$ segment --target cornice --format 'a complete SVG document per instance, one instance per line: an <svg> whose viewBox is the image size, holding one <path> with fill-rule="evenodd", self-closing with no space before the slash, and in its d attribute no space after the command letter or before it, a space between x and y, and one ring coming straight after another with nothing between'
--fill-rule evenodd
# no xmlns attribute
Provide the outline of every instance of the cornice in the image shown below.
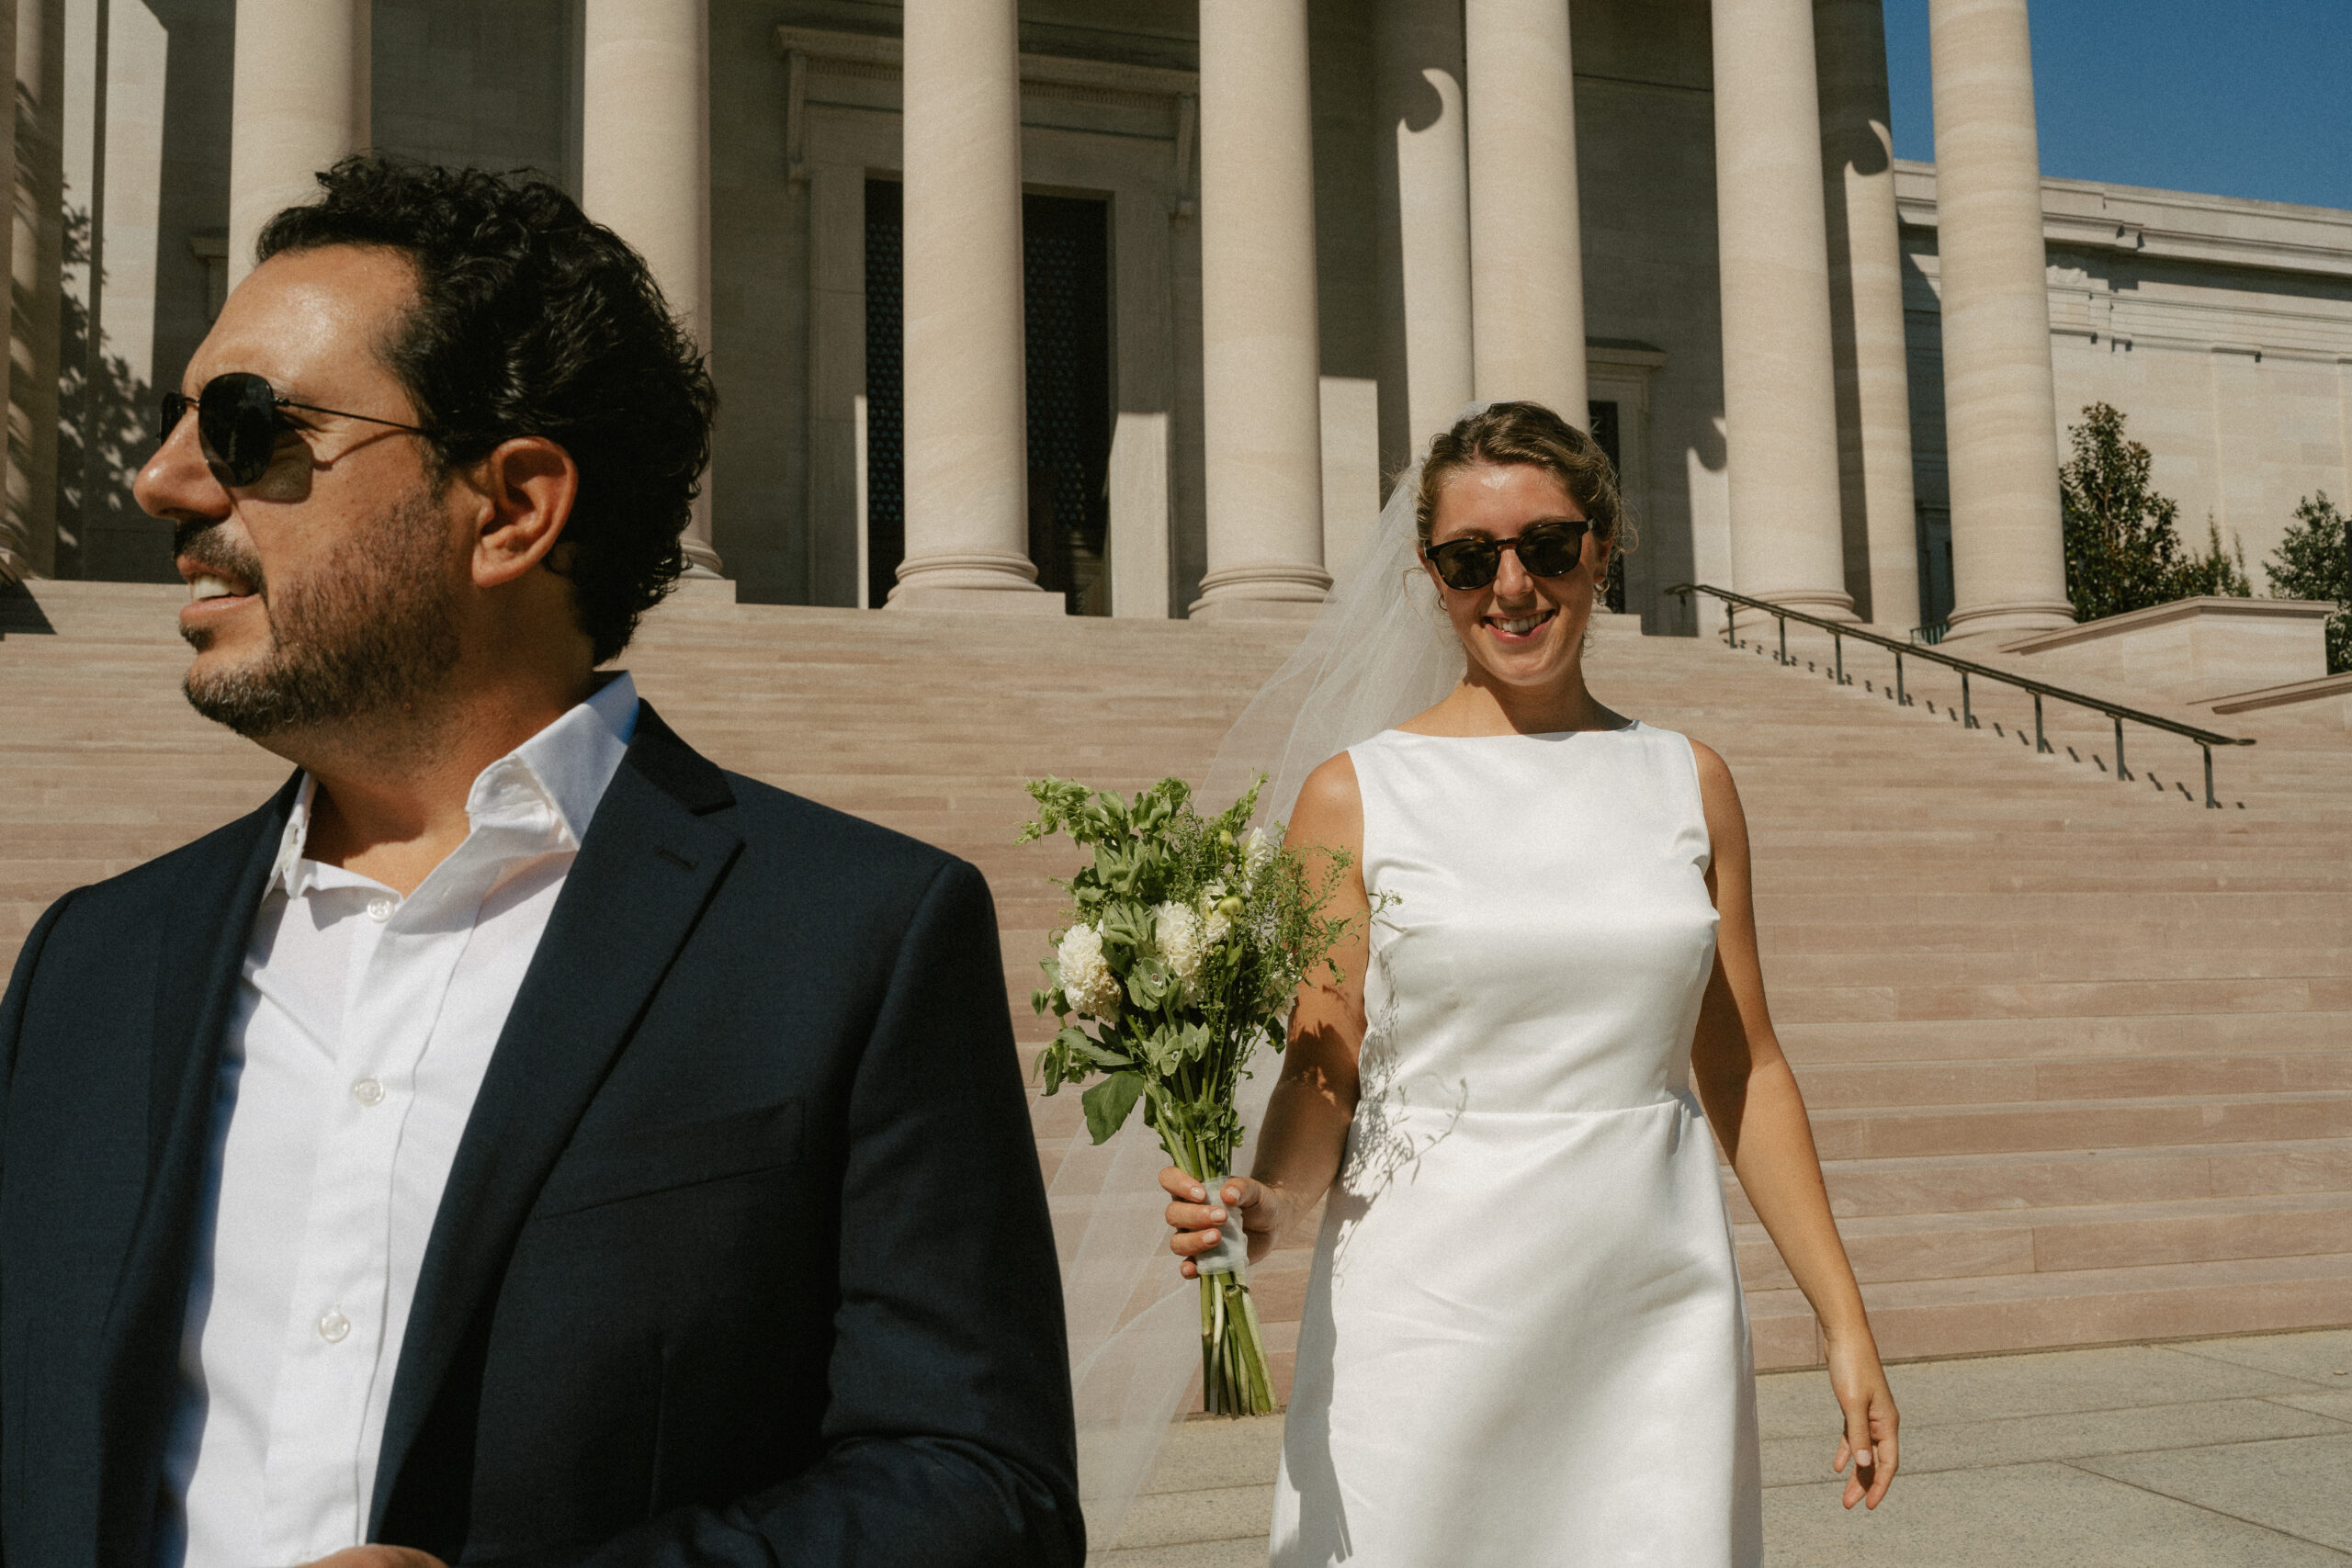
<svg viewBox="0 0 2352 1568"><path fill-rule="evenodd" d="M2352 277L2352 211L2045 176L2041 185L2046 243L2150 257L2329 276ZM1898 218L1905 225L1928 230L1938 227L1936 169L1930 163L1894 161Z"/></svg>
<svg viewBox="0 0 2352 1568"><path fill-rule="evenodd" d="M1018 57L1023 88L1043 90L1044 96L1096 98L1116 102L1158 104L1198 94L1198 73L1158 67L1024 52ZM788 60L797 52L820 68L847 66L850 73L898 79L903 68L903 46L899 37L780 25L772 32L771 44L777 57Z"/></svg>

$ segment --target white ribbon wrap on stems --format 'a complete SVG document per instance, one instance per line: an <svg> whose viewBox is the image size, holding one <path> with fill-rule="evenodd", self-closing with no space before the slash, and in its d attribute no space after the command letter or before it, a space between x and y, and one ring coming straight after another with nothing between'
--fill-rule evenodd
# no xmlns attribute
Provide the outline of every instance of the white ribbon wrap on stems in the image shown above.
<svg viewBox="0 0 2352 1568"><path fill-rule="evenodd" d="M1206 1179L1203 1185L1208 1204L1226 1208L1227 1215L1216 1244L1194 1257L1197 1272L1204 1275L1237 1274L1246 1283L1248 1273L1248 1244L1238 1208L1225 1204L1220 1189L1231 1178L1229 1173ZM1261 1064L1253 1057L1253 1067Z"/></svg>

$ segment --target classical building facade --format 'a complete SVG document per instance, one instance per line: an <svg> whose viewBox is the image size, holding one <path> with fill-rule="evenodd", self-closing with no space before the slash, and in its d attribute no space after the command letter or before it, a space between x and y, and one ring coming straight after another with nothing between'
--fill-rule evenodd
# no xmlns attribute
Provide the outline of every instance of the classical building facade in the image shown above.
<svg viewBox="0 0 2352 1568"><path fill-rule="evenodd" d="M0 31L17 82L9 459L0 549L10 570L90 577L167 576L167 533L130 506L125 480L152 437L153 389L175 382L272 209L304 197L311 171L355 148L548 173L640 248L711 354L724 406L692 557L752 601L1154 616L1306 614L1372 524L1386 476L1470 398L1532 397L1581 414L1618 457L1643 542L1625 568L1622 605L1655 632L1692 631L1694 611L1660 592L1690 578L1898 630L1948 617L1953 636L2022 633L2066 622L2056 478L2064 425L2093 398L2124 408L2197 536L2205 512L2258 563L2304 493L2352 491L2352 214L2041 178L2024 0L1931 0L1937 165L1892 159L1880 0L14 0Z"/></svg>

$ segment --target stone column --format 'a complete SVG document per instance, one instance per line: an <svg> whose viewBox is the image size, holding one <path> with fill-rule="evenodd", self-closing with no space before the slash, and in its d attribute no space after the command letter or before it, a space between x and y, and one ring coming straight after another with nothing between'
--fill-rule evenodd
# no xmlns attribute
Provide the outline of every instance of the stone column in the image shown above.
<svg viewBox="0 0 2352 1568"><path fill-rule="evenodd" d="M61 558L57 522L57 476L62 321L64 0L17 0L9 24L15 45L13 84L17 105L12 217L7 228L14 300L8 344L5 505L0 507L0 532L17 561L0 565L0 571L42 576L77 575L78 560Z"/></svg>
<svg viewBox="0 0 2352 1568"><path fill-rule="evenodd" d="M1481 400L1534 400L1581 429L1589 423L1579 204L1568 0L1465 0L1464 10L1468 104L1467 146L1476 392Z"/></svg>
<svg viewBox="0 0 2352 1568"><path fill-rule="evenodd" d="M1949 620L1952 636L2014 635L2072 624L2064 574L2058 476L2059 462L2030 49L2025 0L1930 0L1939 243L1955 606Z"/></svg>
<svg viewBox="0 0 2352 1568"><path fill-rule="evenodd" d="M892 606L1062 614L1064 599L1038 590L1028 547L1023 278L1022 232L1019 62L1016 0L927 0L905 9L903 85L903 405L905 457L905 553L889 602Z"/></svg>
<svg viewBox="0 0 2352 1568"><path fill-rule="evenodd" d="M707 355L712 347L710 290L707 8L703 0L585 0L582 15L582 205L587 213L614 231L643 256L674 315L688 325ZM717 577L721 564L711 542L710 476L707 469L683 542L690 577Z"/></svg>
<svg viewBox="0 0 2352 1568"><path fill-rule="evenodd" d="M1210 616L1310 615L1331 581L1323 566L1319 364L1306 0L1203 0L1200 6L1201 224L1207 569L1193 614Z"/></svg>
<svg viewBox="0 0 2352 1568"><path fill-rule="evenodd" d="M315 174L370 144L370 0L236 0L228 256L232 288L253 268L254 241L266 220L281 209L316 197Z"/></svg>
<svg viewBox="0 0 2352 1568"><path fill-rule="evenodd" d="M1911 454L1904 309L1882 0L1813 0L1821 113L1846 583L1867 593L1866 618L1900 635L1919 623L1918 553Z"/></svg>
<svg viewBox="0 0 2352 1568"><path fill-rule="evenodd" d="M1408 459L1434 434L1444 429L1474 394L1471 258L1461 0L1383 0L1374 20L1376 105L1381 167L1381 260L1388 307L1382 319L1384 378L1405 389L1402 425L1384 412L1384 457L1390 465Z"/></svg>
<svg viewBox="0 0 2352 1568"><path fill-rule="evenodd" d="M0 586L36 575L32 558L32 545L26 519L6 490L8 427L13 422L13 389L19 389L12 374L14 354L0 354ZM14 215L17 210L17 139L13 119L6 135L0 135L0 190L8 196L10 269L16 287L21 287L23 275L14 267ZM13 101L21 101L21 90L16 86L19 15L18 0L0 0L0 83L9 84Z"/></svg>
<svg viewBox="0 0 2352 1568"><path fill-rule="evenodd" d="M1713 10L1715 135L1724 398L1734 588L1815 614L1845 618L1853 613L1844 577L1826 237L1811 0L1714 0Z"/></svg>

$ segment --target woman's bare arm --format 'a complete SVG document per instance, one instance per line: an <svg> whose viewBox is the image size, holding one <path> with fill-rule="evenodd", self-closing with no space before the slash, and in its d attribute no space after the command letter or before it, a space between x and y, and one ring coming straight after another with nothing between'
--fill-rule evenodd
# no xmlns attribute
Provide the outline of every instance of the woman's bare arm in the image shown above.
<svg viewBox="0 0 2352 1568"><path fill-rule="evenodd" d="M1282 1073L1269 1099L1251 1178L1231 1178L1214 1197L1172 1165L1162 1171L1162 1185L1171 1195L1167 1219L1177 1233L1170 1242L1186 1278L1196 1276L1192 1258L1215 1244L1228 1203L1240 1213L1252 1263L1270 1250L1279 1231L1317 1204L1339 1169L1358 1095L1357 1058L1364 1031L1363 980L1368 955L1369 900L1362 874L1362 796L1351 760L1344 752L1322 764L1306 780L1288 826L1286 844L1309 852L1312 874L1315 851L1344 853L1349 861L1325 912L1349 920L1347 936L1330 956L1334 966L1313 973L1298 990Z"/></svg>
<svg viewBox="0 0 2352 1568"><path fill-rule="evenodd" d="M1842 1472L1849 1456L1857 1461L1844 1501L1876 1507L1896 1471L1898 1417L1852 1270L1832 1216L1802 1095L1770 1024L1758 958L1746 820L1729 769L1713 750L1694 741L1704 812L1713 852L1706 880L1720 917L1715 964L1704 996L1691 1056L1696 1089L1747 1195L1823 1327L1832 1385L1846 1419L1833 1467Z"/></svg>

